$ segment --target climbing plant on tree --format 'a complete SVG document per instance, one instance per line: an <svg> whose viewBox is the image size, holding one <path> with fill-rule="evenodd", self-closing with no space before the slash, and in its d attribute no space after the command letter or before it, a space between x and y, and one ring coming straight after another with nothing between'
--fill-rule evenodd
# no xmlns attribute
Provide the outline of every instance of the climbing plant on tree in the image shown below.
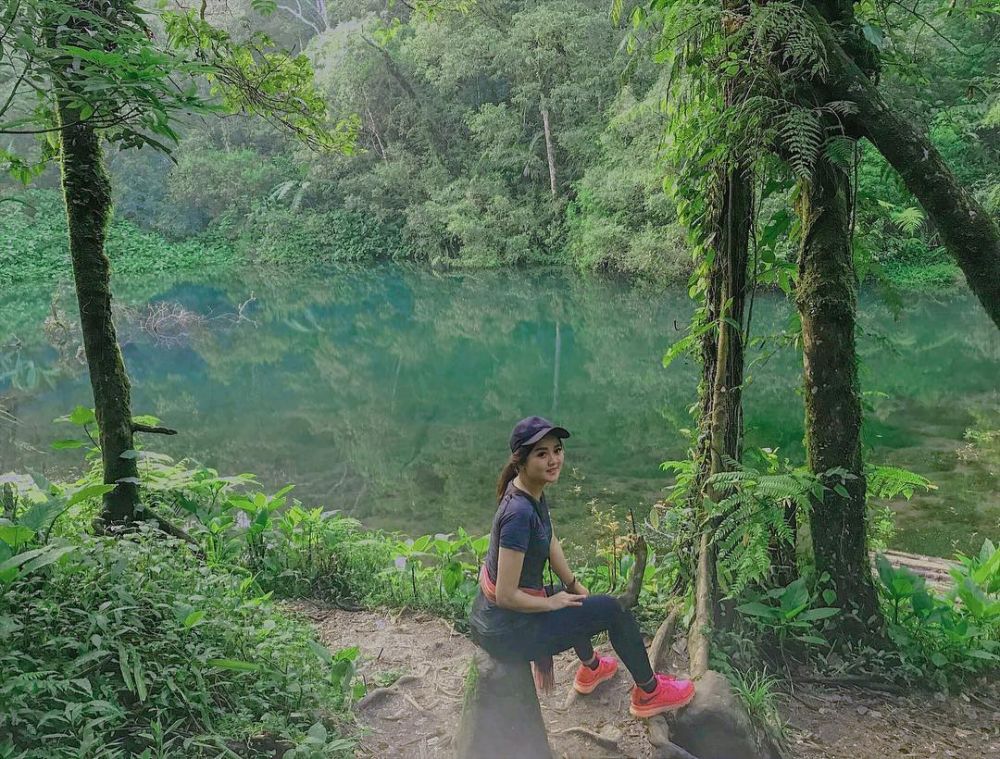
<svg viewBox="0 0 1000 759"><path fill-rule="evenodd" d="M129 381L116 334L111 309L110 264L105 249L105 234L111 212L111 188L102 153L102 140L127 148L146 146L168 153L178 137L172 126L180 114L198 111L257 112L291 129L314 148L345 149L351 145L351 123L328 125L322 100L311 89L311 68L302 56L294 58L269 50L269 41L259 36L241 44L208 24L194 10L163 15L168 37L159 40L146 20L147 12L128 0L24 0L9 6L3 21L3 38L13 43L5 47L2 62L14 75L14 83L0 114L0 134L39 134L47 138L38 160L32 161L9 151L4 157L17 176L25 180L50 157L59 155L69 231L69 246L102 453L105 483L116 486L104 496L103 522L110 524L157 517L142 513L133 433L166 430L136 423L132 417ZM31 103L17 97L30 94Z"/></svg>
<svg viewBox="0 0 1000 759"><path fill-rule="evenodd" d="M678 211L693 233L701 261L693 292L704 300L700 327L704 364L701 451L724 450L723 442L713 438L714 410L706 392L720 372L715 353L724 331L719 312L707 319L717 299L709 273L717 266L718 210L726 208L725 195L713 186L713 169L734 153L756 157L753 174L763 179L749 206L758 208L770 193L792 188L786 199L796 207L798 222L783 227L798 233L799 249L796 295L802 326L806 392L807 454L811 468L824 484L810 519L817 568L830 574L837 586L841 607L859 612L841 617L842 632L855 637L870 629L865 623L879 612L868 566L865 532L865 485L860 446L861 413L854 346L855 276L852 257L850 211L853 192L848 172L856 138L869 137L899 169L930 215L977 237L963 244L942 234L984 306L994 315L1000 267L995 224L968 193L955 190L948 199L927 196L925 185L936 177L950 188L955 182L927 138L888 108L872 80L878 70L878 54L855 22L850 3L750 3L741 7L715 3L658 0L632 9L632 19L644 30L656 18L658 55L671 66L672 135L679 171L675 183ZM763 246L753 249L750 283L769 279L789 289L788 270ZM899 138L925 160L900 160ZM899 139L890 145L887 130ZM733 307L732 294L722 304ZM971 262L969 249L979 251Z"/></svg>

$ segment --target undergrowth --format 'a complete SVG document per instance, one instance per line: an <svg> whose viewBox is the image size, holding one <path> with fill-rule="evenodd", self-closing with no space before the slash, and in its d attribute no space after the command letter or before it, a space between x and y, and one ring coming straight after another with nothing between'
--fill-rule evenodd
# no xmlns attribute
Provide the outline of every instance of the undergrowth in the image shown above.
<svg viewBox="0 0 1000 759"><path fill-rule="evenodd" d="M290 750L284 757L347 755L353 743L337 737L337 713L351 696L346 669L313 639L307 627L284 616L251 580L205 566L186 546L156 533L143 530L117 537L79 536L61 546L70 550L46 567L17 575L0 593L0 669L0 757L55 757L266 756L279 747Z"/></svg>

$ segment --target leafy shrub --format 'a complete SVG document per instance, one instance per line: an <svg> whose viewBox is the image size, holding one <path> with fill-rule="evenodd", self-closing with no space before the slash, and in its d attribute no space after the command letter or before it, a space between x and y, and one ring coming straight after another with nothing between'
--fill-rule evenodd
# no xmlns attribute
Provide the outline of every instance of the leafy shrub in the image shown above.
<svg viewBox="0 0 1000 759"><path fill-rule="evenodd" d="M807 644L828 645L827 640L820 635L816 622L835 616L840 612L839 608L817 605L821 596L824 602L831 603L836 594L830 589L811 593L805 578L798 578L786 586L769 589L737 607L738 612L757 623L767 634L772 635L781 650L793 639ZM826 576L820 578L821 582L830 579Z"/></svg>
<svg viewBox="0 0 1000 759"><path fill-rule="evenodd" d="M965 676L996 667L1000 658L1000 553L988 539L977 557L961 557L962 565L952 572L956 587L944 598L935 595L926 585L925 579L906 567L893 568L883 555L878 557L877 566L881 592L887 607L888 633L898 649L900 664L897 675L909 679L926 678L943 688Z"/></svg>
<svg viewBox="0 0 1000 759"><path fill-rule="evenodd" d="M46 282L58 279L68 280L72 277L65 212L60 194L51 190L29 190L18 196L21 203L5 203L5 213L0 216L0 287L18 283ZM178 243L168 242L157 234L143 231L131 222L115 216L108 229L107 251L115 273L141 274L171 270L207 269L234 261L234 252L226 247L192 240Z"/></svg>
<svg viewBox="0 0 1000 759"><path fill-rule="evenodd" d="M75 757L271 755L277 746L294 750L284 756L329 756L349 751L351 743L326 731L331 709L341 708L351 696L352 650L333 656L313 640L306 627L283 616L255 588L252 578L241 578L205 566L182 544L142 530L117 537L81 537L62 546L72 551L40 570L14 579L0 597L0 665L4 672L0 695L0 757Z"/></svg>
<svg viewBox="0 0 1000 759"><path fill-rule="evenodd" d="M404 247L398 229L360 213L336 209L327 211L299 210L269 204L260 206L250 215L241 234L241 246L245 248L249 258L266 263L290 263L307 264L325 262L368 262L399 258L404 255Z"/></svg>

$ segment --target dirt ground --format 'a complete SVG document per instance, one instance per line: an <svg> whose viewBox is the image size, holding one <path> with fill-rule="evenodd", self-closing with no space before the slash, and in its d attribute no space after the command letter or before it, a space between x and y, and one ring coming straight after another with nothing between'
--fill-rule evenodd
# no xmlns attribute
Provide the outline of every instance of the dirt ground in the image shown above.
<svg viewBox="0 0 1000 759"><path fill-rule="evenodd" d="M315 626L322 641L332 650L358 645L362 653L358 671L368 684L369 695L355 708L363 736L358 753L360 757L423 759L449 757L461 710L465 674L473 651L473 643L440 619L413 613L350 612L299 602L291 608ZM1000 685L990 682L974 695L944 698L926 694L890 694L858 688L811 683L798 686L782 703L791 756L802 759L902 759L932 757L967 759L1000 759ZM570 685L577 663L571 653L556 657L556 692L540 699L554 755L567 759L607 759L614 757L646 759L652 755L642 722L627 714L630 681L624 669L589 696L577 696ZM378 687L393 680L391 687Z"/></svg>

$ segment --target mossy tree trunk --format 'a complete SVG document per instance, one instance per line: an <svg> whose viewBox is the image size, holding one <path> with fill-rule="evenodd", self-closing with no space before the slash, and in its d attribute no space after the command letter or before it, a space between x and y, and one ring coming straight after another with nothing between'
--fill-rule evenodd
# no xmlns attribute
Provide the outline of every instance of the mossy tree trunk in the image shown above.
<svg viewBox="0 0 1000 759"><path fill-rule="evenodd" d="M104 165L98 132L80 119L81 114L62 97L57 105L60 127L62 184L69 230L69 243L85 351L93 394L103 462L104 483L117 486L105 496L102 520L107 524L127 523L135 519L138 506L138 473L136 458L123 458L122 454L133 449L133 434L129 383L112 316L110 284L110 263L105 251L106 232L112 205L110 181Z"/></svg>
<svg viewBox="0 0 1000 759"><path fill-rule="evenodd" d="M888 103L859 62L850 45L845 46L829 24L816 17L816 28L826 48L829 72L823 82L817 84L817 90L826 101L844 100L856 103L858 111L849 125L851 131L871 141L898 173L932 220L948 250L964 273L968 285L995 324L1000 328L1000 228L989 213L951 171L923 129L904 112ZM824 12L824 6L816 3L817 13ZM825 13L828 22L840 20Z"/></svg>
<svg viewBox="0 0 1000 759"><path fill-rule="evenodd" d="M819 159L809 186L804 188L801 212L803 228L796 299L802 327L805 404L806 453L809 467L824 483L823 497L815 501L810 520L817 572L828 572L835 583L840 607L846 611L855 605L859 618L841 616L844 632L855 638L865 633L864 621L878 616L878 607L868 562L866 532L866 483L863 469L860 436L862 416L855 352L856 279L849 235L849 177L825 159Z"/></svg>

